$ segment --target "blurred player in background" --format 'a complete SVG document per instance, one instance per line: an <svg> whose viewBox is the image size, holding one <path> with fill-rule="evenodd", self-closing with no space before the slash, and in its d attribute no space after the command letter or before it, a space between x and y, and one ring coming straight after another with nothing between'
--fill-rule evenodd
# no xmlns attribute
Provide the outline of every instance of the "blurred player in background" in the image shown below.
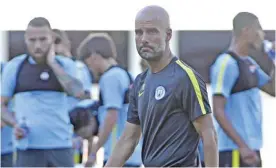
<svg viewBox="0 0 276 168"><path fill-rule="evenodd" d="M8 125L6 125L4 121L1 121L1 167L13 167L13 155L14 149L12 137L12 133L13 129ZM8 104L8 111L11 112L12 112L12 102L11 100ZM5 64L6 63L1 63L1 80L2 78L2 74ZM2 81L0 81L1 83L2 86Z"/></svg>
<svg viewBox="0 0 276 168"><path fill-rule="evenodd" d="M205 157L206 165L210 167L218 167L218 155L215 130L212 122L210 105L209 105L205 82L201 78L199 74L176 57L172 55L169 45L172 35L172 31L170 27L170 21L168 13L162 8L158 6L147 6L137 13L135 23L136 47L138 52L141 57L146 60L150 68L142 73L138 75L130 92L130 102L126 127L105 167L117 167L122 166L132 153L140 138L142 133L143 140L142 159L145 167L200 167L198 152L198 145L200 137L202 137L205 151Z"/></svg>
<svg viewBox="0 0 276 168"><path fill-rule="evenodd" d="M75 155L74 159L76 163L82 163L82 139L88 139L90 146L93 140L93 133L95 133L97 129L97 122L95 117L94 117L90 108L95 102L90 99L81 100L72 96L68 96L68 109L70 117L71 123L73 124L75 133L73 141L73 147L78 151ZM71 53L71 45L70 40L66 32L58 29L52 29L56 36L55 41L55 51L57 55L61 55L72 59L75 63L76 69L77 67L77 72L75 77L82 83L85 91L89 94L92 87L92 76L89 70L85 64L80 61L76 60Z"/></svg>
<svg viewBox="0 0 276 168"><path fill-rule="evenodd" d="M100 92L99 98L100 103L100 107L98 113L100 123L100 127L98 135L99 138L97 143L93 146L92 150L92 154L88 161L88 165L93 164L96 158L96 154L101 147L104 146L104 165L110 156L115 144L117 140L122 134L127 118L127 112L129 100L128 97L129 86L132 84L133 80L131 76L128 71L118 65L116 61L117 54L115 45L113 41L109 35L102 33L97 34L92 34L87 37L81 44L79 50L79 56L97 76L100 76L99 84ZM126 167L140 167L141 163L141 144L139 144L136 149L132 156L125 164Z"/></svg>
<svg viewBox="0 0 276 168"><path fill-rule="evenodd" d="M253 47L259 50L262 45L264 38L264 33L258 18L254 14L246 12L238 13L233 20L233 37L229 49L217 57L216 61L211 68L211 81L213 100L214 115L217 121L216 126L218 134L220 156L219 159L219 163L221 167L262 167L261 161L260 150L263 144L262 133L262 118L260 88L271 79L270 77L274 73L266 74L248 54L249 48Z"/></svg>
<svg viewBox="0 0 276 168"><path fill-rule="evenodd" d="M82 99L86 99L90 97L84 90L81 82L75 78L76 74L76 67L74 63L71 59L61 56L56 56L54 43L55 37L48 20L42 17L38 17L31 20L28 25L24 36L26 45L28 50L25 54L16 57L8 62L4 69L2 79L1 106L2 113L1 118L8 125L14 128L15 135L17 140L17 166L22 167L46 167L50 166L57 167L74 167L72 144L72 128L68 113L68 108L67 95L73 96ZM14 95L14 105L15 119L10 114L7 105Z"/></svg>
<svg viewBox="0 0 276 168"><path fill-rule="evenodd" d="M264 40L263 45L264 43L264 50L265 52L271 60L273 60L275 64L275 55L276 48L276 44L275 40L274 42L268 40Z"/></svg>

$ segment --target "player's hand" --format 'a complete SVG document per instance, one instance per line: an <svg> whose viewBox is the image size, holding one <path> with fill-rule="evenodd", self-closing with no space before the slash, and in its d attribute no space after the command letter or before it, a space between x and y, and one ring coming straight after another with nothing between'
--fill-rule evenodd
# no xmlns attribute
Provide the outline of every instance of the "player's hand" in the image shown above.
<svg viewBox="0 0 276 168"><path fill-rule="evenodd" d="M15 126L14 127L14 133L17 140L18 140L22 139L25 135L25 130L17 125Z"/></svg>
<svg viewBox="0 0 276 168"><path fill-rule="evenodd" d="M53 43L50 47L49 51L47 55L47 61L48 65L51 65L55 60L55 55L56 57L55 51L55 47Z"/></svg>
<svg viewBox="0 0 276 168"><path fill-rule="evenodd" d="M241 157L241 158L243 161L245 163L251 166L257 166L259 164L260 160L260 159L255 151L247 147L243 148L241 148L239 149Z"/></svg>
<svg viewBox="0 0 276 168"><path fill-rule="evenodd" d="M91 167L95 164L96 160L97 156L96 158L96 153L91 153L88 158L87 162L85 163L85 167Z"/></svg>

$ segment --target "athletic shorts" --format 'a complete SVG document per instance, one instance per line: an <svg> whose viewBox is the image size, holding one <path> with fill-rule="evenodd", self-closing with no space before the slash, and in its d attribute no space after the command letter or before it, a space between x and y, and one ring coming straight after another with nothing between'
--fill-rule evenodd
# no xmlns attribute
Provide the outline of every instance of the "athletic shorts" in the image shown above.
<svg viewBox="0 0 276 168"><path fill-rule="evenodd" d="M13 167L13 153L9 153L7 154L1 154L1 167Z"/></svg>
<svg viewBox="0 0 276 168"><path fill-rule="evenodd" d="M219 167L250 167L250 166L243 162L241 158L238 150L234 150L232 151L227 151L219 152ZM260 159L261 161L261 158L260 151L256 151ZM262 167L262 163L260 161L259 165L255 166L256 167Z"/></svg>
<svg viewBox="0 0 276 168"><path fill-rule="evenodd" d="M35 149L21 150L17 150L17 154L16 165L19 167L74 167L74 158L73 149L69 148L64 148L62 149Z"/></svg>

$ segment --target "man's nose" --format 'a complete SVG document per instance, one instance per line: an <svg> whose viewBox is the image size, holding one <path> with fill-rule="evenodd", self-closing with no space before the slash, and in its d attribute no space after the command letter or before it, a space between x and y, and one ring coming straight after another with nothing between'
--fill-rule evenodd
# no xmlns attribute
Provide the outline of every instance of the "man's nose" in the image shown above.
<svg viewBox="0 0 276 168"><path fill-rule="evenodd" d="M148 44L149 43L148 40L148 36L145 32L142 36L142 39L141 40L143 44Z"/></svg>
<svg viewBox="0 0 276 168"><path fill-rule="evenodd" d="M41 43L38 41L36 41L34 45L35 50L36 49L41 48Z"/></svg>

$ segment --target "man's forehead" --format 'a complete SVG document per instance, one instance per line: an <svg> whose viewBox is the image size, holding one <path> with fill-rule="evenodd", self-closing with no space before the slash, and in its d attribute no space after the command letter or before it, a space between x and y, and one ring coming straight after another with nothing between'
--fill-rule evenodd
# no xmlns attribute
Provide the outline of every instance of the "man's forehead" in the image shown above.
<svg viewBox="0 0 276 168"><path fill-rule="evenodd" d="M168 28L170 27L168 21L165 19L159 16L149 16L151 17L146 16L144 17L136 17L135 24L136 29L138 27L151 27L164 28Z"/></svg>
<svg viewBox="0 0 276 168"><path fill-rule="evenodd" d="M163 23L161 21L157 20L136 20L135 25L136 28L145 27L145 28L148 27L163 27Z"/></svg>
<svg viewBox="0 0 276 168"><path fill-rule="evenodd" d="M28 26L28 28L26 30L26 34L29 35L34 35L41 34L46 35L51 33L52 32L50 28L46 26L40 27L36 27Z"/></svg>

